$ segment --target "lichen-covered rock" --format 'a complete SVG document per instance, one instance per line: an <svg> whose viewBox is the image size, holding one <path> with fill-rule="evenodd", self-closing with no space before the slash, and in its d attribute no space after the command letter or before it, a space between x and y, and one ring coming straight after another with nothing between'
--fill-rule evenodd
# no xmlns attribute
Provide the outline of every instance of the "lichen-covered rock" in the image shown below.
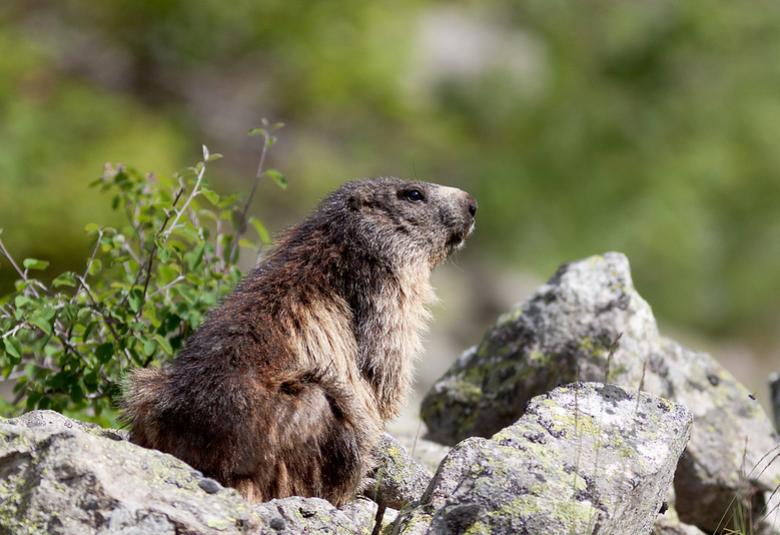
<svg viewBox="0 0 780 535"><path fill-rule="evenodd" d="M652 532L653 535L707 535L697 527L678 521L662 518L657 520Z"/></svg>
<svg viewBox="0 0 780 535"><path fill-rule="evenodd" d="M671 483L677 461L687 442L692 422L691 412L682 406L644 393L638 396L613 385L604 386L597 383L574 383L533 399L521 419L488 439L470 438L457 445L444 460L418 507L400 515L393 529L394 533L412 534L425 533L523 533L527 535L564 535L596 532L602 535L649 534Z"/></svg>
<svg viewBox="0 0 780 535"><path fill-rule="evenodd" d="M363 493L380 504L396 509L401 509L419 500L432 478L432 474L411 456L405 447L397 439L384 432L376 449L377 465L364 483Z"/></svg>
<svg viewBox="0 0 780 535"><path fill-rule="evenodd" d="M81 535L92 533L162 534L299 533L321 533L321 527L327 525L331 533L371 533L376 505L366 500L350 504L340 511L325 501L312 498L297 498L256 505L249 504L232 489L227 489L172 456L137 446L126 441L124 433L74 421L52 411L35 411L14 419L0 419L0 534L50 533Z"/></svg>
<svg viewBox="0 0 780 535"><path fill-rule="evenodd" d="M335 507L328 501L317 498L296 497L272 500L255 506L255 510L262 519L265 526L260 532L264 534L306 534L337 533L363 535L370 535L373 529L377 504L367 499L356 500L339 509Z"/></svg>
<svg viewBox="0 0 780 535"><path fill-rule="evenodd" d="M130 532L144 534L160 534L187 531L198 533L248 533L261 525L251 508L236 492L208 482L206 491L200 486L204 478L189 466L171 456L130 444L114 433L73 421L51 411L37 411L16 419L4 420L0 424L0 525L9 533L62 533L69 534Z"/></svg>
<svg viewBox="0 0 780 535"><path fill-rule="evenodd" d="M681 522L675 507L675 496L673 486L667 492L666 499L656 518L652 534L655 535L706 535L701 530L694 526Z"/></svg>
<svg viewBox="0 0 780 535"><path fill-rule="evenodd" d="M529 398L574 380L605 381L636 391L641 382L643 390L684 404L692 410L696 419L691 441L679 467L675 481L678 511L683 521L712 532L736 496L747 497L739 502L747 511L751 495L755 511L780 482L780 461L768 466L764 455L778 445L778 438L763 410L744 387L708 354L689 351L660 336L651 309L634 289L627 259L620 253L610 253L565 265L525 303L499 318L478 346L465 352L430 391L423 402L422 416L429 429L429 437L450 445L469 436L489 436L520 417ZM621 336L614 353L609 350Z"/></svg>
<svg viewBox="0 0 780 535"><path fill-rule="evenodd" d="M439 465L446 455L450 451L451 447L417 436L400 434L395 437L407 450L412 457L430 472L433 473L437 470Z"/></svg>

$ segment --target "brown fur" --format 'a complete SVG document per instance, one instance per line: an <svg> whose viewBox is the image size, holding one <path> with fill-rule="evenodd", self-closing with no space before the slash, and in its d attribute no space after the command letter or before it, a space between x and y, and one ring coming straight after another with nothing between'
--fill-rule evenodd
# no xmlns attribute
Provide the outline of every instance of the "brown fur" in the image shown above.
<svg viewBox="0 0 780 535"><path fill-rule="evenodd" d="M163 370L140 369L131 375L125 400L125 417L131 425L132 442L171 453L255 502L293 495L324 497L338 506L353 497L373 461L372 454L385 421L397 414L412 378L412 359L420 348L419 335L428 316L425 307L434 297L428 280L431 269L462 243L472 228L476 203L466 192L431 184L389 178L349 183L326 199L306 221L289 231L273 251L204 322L172 364ZM411 191L418 190L425 198L417 199Z"/></svg>

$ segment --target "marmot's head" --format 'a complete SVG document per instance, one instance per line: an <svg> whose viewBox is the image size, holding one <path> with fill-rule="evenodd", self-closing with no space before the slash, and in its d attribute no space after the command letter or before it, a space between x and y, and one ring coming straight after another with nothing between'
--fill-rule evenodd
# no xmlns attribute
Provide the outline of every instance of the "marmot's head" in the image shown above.
<svg viewBox="0 0 780 535"><path fill-rule="evenodd" d="M349 223L357 232L363 246L394 264L414 262L425 262L431 267L440 263L454 250L461 246L474 227L477 202L470 194L456 188L418 181L406 181L396 178L380 178L346 184L327 200L325 204L346 203Z"/></svg>

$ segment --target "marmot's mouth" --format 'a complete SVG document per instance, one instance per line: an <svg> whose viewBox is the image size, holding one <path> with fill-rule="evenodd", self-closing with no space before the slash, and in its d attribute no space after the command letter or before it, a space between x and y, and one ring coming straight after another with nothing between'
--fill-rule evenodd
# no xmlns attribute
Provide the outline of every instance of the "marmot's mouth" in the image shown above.
<svg viewBox="0 0 780 535"><path fill-rule="evenodd" d="M447 242L447 246L450 248L454 248L459 246L463 244L465 237L464 233L455 233L450 236Z"/></svg>
<svg viewBox="0 0 780 535"><path fill-rule="evenodd" d="M474 229L475 226L473 222L472 222L468 229L460 231L453 232L447 242L447 245L450 250L459 248L463 246L465 242L465 240L471 233Z"/></svg>

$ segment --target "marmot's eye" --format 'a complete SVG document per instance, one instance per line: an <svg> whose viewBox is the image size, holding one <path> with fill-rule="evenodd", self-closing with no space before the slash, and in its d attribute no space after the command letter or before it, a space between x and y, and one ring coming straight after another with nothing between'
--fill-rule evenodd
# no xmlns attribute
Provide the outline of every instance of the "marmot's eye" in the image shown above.
<svg viewBox="0 0 780 535"><path fill-rule="evenodd" d="M414 202L419 202L425 200L425 196L420 190L416 189L406 190L402 191L400 195L403 199Z"/></svg>

